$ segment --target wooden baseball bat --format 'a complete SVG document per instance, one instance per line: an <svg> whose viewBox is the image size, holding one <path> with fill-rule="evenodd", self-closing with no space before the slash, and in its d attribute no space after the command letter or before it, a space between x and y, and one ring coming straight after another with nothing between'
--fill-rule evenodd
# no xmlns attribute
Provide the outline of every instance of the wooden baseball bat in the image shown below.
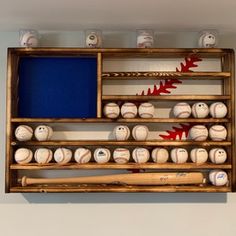
<svg viewBox="0 0 236 236"><path fill-rule="evenodd" d="M122 174L109 175L99 176L88 176L82 177L60 178L29 178L25 176L20 180L22 186L32 185L37 184L109 184L132 185L165 185L200 184L204 183L205 181L203 174L199 172L172 172L168 173L144 173Z"/></svg>

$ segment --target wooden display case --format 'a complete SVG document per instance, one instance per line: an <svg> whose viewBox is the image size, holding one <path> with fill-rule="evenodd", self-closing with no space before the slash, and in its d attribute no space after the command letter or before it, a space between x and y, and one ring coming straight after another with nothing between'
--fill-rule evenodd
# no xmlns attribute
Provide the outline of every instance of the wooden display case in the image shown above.
<svg viewBox="0 0 236 236"><path fill-rule="evenodd" d="M6 192L230 192L235 191L236 183L235 136L235 114L234 53L232 49L95 49L73 48L8 48L7 114L6 159ZM198 164L190 162L179 164L170 162L158 164L151 161L142 164L138 164L131 161L125 164L119 164L112 161L104 164L100 164L93 161L85 164L80 164L73 162L63 165L52 162L42 165L33 162L25 165L17 164L14 160L14 153L18 147L25 147L34 150L39 147L47 147L53 150L58 147L68 147L73 150L81 145L89 148L100 147L106 147L112 150L116 147L127 147L131 149L135 147L147 147L150 151L155 147L185 147L189 148L198 147L224 147L229 157L224 164L214 164L209 161L203 164ZM228 132L227 139L223 141L213 141L209 139L205 141L181 140L170 140L150 139L146 141L137 141L133 140L123 141L118 141L110 139L82 139L78 136L73 139L55 139L40 142L35 140L23 142L17 141L14 135L15 128L22 123L35 127L41 124L53 125L54 130L69 126L74 127L81 124L102 126L120 124L133 125L138 123L150 125L157 128L163 125L180 124L184 123L209 125L222 124L226 127ZM206 178L206 183L199 185L156 185L146 186L114 184L38 184L26 186L21 185L22 176L39 177L56 175L58 177L69 176L73 171L73 176L89 171L90 175L94 175L98 172L103 175L110 174L111 170L124 172L130 170L162 173L163 172L202 172ZM228 106L228 113L226 117L220 119L216 118L175 118L171 117L137 118L127 119L120 117L116 119L110 119L103 116L103 105L108 102L116 102L120 104L126 101L131 101L137 104L143 101L173 103L184 101L190 102L201 101L207 102L222 101ZM34 65L31 64L31 60L39 59L48 67L44 60L53 59L64 59L62 64L66 67L65 63L71 64L70 60L77 59L76 63L82 63L78 70L84 71L76 76L84 81L90 76L96 85L91 87L89 93L85 93L86 99L78 99L71 93L72 99L65 93L60 91L64 84L59 86L55 79L49 83L55 83L55 89L64 94L61 99L69 99L68 104L72 103L71 109L64 108L54 109L53 104L60 103L57 96L50 104L50 90L44 89L48 82L49 76L44 83L44 87L40 88L43 92L38 93L37 85L31 83L38 78L39 83L44 77L37 78L37 74L28 73ZM112 83L118 81L125 84L129 81L134 84L138 81L163 81L177 79L183 81L194 81L193 91L199 81L221 81L221 94L161 94L157 95L133 94L119 94L105 93L103 87L105 83ZM195 56L206 59L219 61L220 70L214 71L190 71L186 72L178 71L154 71L148 66L148 70L122 71L112 71L107 61L112 60L114 65L117 61L134 60L153 60L157 59L164 62L168 59L185 58ZM220 169L227 172L229 180L228 184L224 186L214 186L209 183L208 176L209 170ZM84 91L92 82L81 84ZM64 70L60 63L50 62L49 68L58 63L60 68ZM37 67L33 73L40 71L40 63ZM73 105L75 110L82 112L73 113ZM86 71L85 61L89 64ZM92 105L91 111L85 110ZM64 78L73 77L73 73ZM42 102L43 97L47 97L46 101ZM81 101L85 102L81 108ZM46 110L47 105L52 107ZM70 70L75 70L76 66ZM29 89L32 93L28 94ZM92 101L90 105L90 96Z"/></svg>

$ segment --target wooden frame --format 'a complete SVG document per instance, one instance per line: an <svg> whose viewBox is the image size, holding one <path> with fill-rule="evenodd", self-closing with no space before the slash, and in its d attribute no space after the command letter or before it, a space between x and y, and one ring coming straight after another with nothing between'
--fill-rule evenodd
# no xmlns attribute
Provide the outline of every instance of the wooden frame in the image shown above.
<svg viewBox="0 0 236 236"><path fill-rule="evenodd" d="M228 192L235 191L236 187L236 171L235 146L235 112L234 51L231 49L96 49L74 48L8 48L7 116L6 149L6 172L5 191L8 192ZM70 119L65 117L60 119L52 118L26 118L18 117L17 112L17 102L18 64L20 57L51 56L79 56L81 55L96 55L97 59L97 118L84 119L78 118ZM23 143L16 141L13 134L16 126L20 124L63 123L176 123L183 123L181 122L198 123L224 123L228 130L228 136L227 140L223 142L209 141L200 142L188 141L158 141L152 140L143 142L137 141L99 141L95 140L89 141L70 141L64 140L40 142L31 141ZM220 165L209 163L199 165L192 163L178 164L170 163L162 164L150 163L140 164L128 163L123 165L112 163L103 164L91 163L79 165L72 163L64 165L60 165L53 163L44 165L40 165L33 163L22 165L14 163L13 158L15 148L19 146L27 146L31 147L46 146L50 147L65 146L79 146L77 145L94 146L115 146L119 145L130 146L147 146L147 148L155 146L202 146L206 147L215 146L225 146L229 154L230 161ZM228 186L219 187L207 185L199 186L128 186L100 185L56 186L35 186L21 187L18 181L18 171L23 170L79 170L81 169L88 169L92 170L99 169L135 169L183 171L205 171L215 169L222 169L227 171L230 181ZM160 101L196 101L200 100L213 101L224 101L227 105L229 110L228 117L221 119L208 118L204 119L178 119L174 118L168 119L159 118L145 119L140 118L111 120L102 116L102 107L104 102L111 101L150 101L148 100ZM200 96L196 95L148 96L133 96L103 95L102 86L103 80L117 80L164 79L177 78L182 80L189 79L197 80L212 79L218 79L223 81L223 95L210 95ZM103 71L103 58L109 58L150 57L167 58L181 57L193 54L196 54L203 58L221 58L222 72L189 72L185 73L177 72L109 72Z"/></svg>

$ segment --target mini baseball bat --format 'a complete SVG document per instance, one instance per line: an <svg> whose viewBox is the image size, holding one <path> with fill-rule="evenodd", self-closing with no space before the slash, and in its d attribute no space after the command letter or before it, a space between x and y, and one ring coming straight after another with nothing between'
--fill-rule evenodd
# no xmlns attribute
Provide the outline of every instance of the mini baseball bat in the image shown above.
<svg viewBox="0 0 236 236"><path fill-rule="evenodd" d="M197 184L201 184L205 182L203 174L199 172L188 172L190 173L182 172L172 172L170 173L145 173L123 174L110 175L98 176L92 176L64 178L29 178L25 176L21 179L22 186L37 184L104 184L137 185L168 185Z"/></svg>

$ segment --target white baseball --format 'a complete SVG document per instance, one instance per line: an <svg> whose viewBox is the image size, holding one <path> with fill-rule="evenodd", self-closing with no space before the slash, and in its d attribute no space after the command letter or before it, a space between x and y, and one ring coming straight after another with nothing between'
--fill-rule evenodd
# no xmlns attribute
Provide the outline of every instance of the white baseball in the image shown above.
<svg viewBox="0 0 236 236"><path fill-rule="evenodd" d="M140 48L151 48L153 46L154 40L153 36L148 33L143 32L143 33L137 36L137 47Z"/></svg>
<svg viewBox="0 0 236 236"><path fill-rule="evenodd" d="M171 158L174 163L185 163L187 161L188 157L188 153L186 149L182 148L174 148L173 150L172 148L170 155L171 153Z"/></svg>
<svg viewBox="0 0 236 236"><path fill-rule="evenodd" d="M209 175L209 179L212 184L216 186L223 186L227 184L228 182L228 176L226 172L222 170L212 170L214 171L210 171Z"/></svg>
<svg viewBox="0 0 236 236"><path fill-rule="evenodd" d="M30 149L24 148L21 148L17 149L14 155L14 157L15 161L19 164L26 164L31 162L32 161L33 153Z"/></svg>
<svg viewBox="0 0 236 236"><path fill-rule="evenodd" d="M166 163L169 157L169 154L167 149L163 148L157 148L153 149L153 150L151 155L154 162L159 163Z"/></svg>
<svg viewBox="0 0 236 236"><path fill-rule="evenodd" d="M149 130L147 126L141 125L137 125L133 128L132 133L132 135L135 140L139 141L143 141L147 139L148 138Z"/></svg>
<svg viewBox="0 0 236 236"><path fill-rule="evenodd" d="M138 110L137 111L137 107L134 103L126 102L128 103L124 103L121 108L121 114L123 118L132 118L136 117Z"/></svg>
<svg viewBox="0 0 236 236"><path fill-rule="evenodd" d="M103 111L104 114L106 116L104 117L111 118L113 119L118 117L120 113L120 109L118 105L115 103L108 103L104 106Z"/></svg>
<svg viewBox="0 0 236 236"><path fill-rule="evenodd" d="M77 148L74 154L74 158L77 163L82 163L80 164L87 163L91 160L92 155L90 150L86 148Z"/></svg>
<svg viewBox="0 0 236 236"><path fill-rule="evenodd" d="M51 150L47 148L40 148L36 150L34 154L34 158L36 162L40 164L44 164L48 163L52 160L53 154Z"/></svg>
<svg viewBox="0 0 236 236"><path fill-rule="evenodd" d="M177 118L186 118L190 117L191 113L191 108L189 104L184 102L179 102L181 103L178 103L174 106L173 111L174 116Z"/></svg>
<svg viewBox="0 0 236 236"><path fill-rule="evenodd" d="M196 141L205 141L207 139L208 135L208 129L203 125L196 125L192 127L189 132L190 138Z"/></svg>
<svg viewBox="0 0 236 236"><path fill-rule="evenodd" d="M130 136L130 128L129 130L128 126L122 125L118 125L120 126L116 126L113 131L113 134L116 140L128 140Z"/></svg>
<svg viewBox="0 0 236 236"><path fill-rule="evenodd" d="M205 163L207 161L208 157L208 153L206 149L202 148L195 148L193 149L192 149L190 153L190 157L192 161L193 162L199 164Z"/></svg>
<svg viewBox="0 0 236 236"><path fill-rule="evenodd" d="M140 104L140 105L138 109L138 113L141 118L153 118L154 116L154 108L153 104L149 103L144 103Z"/></svg>
<svg viewBox="0 0 236 236"><path fill-rule="evenodd" d="M150 155L149 151L145 148L135 148L132 153L133 160L137 163L145 163L149 160L150 156Z"/></svg>
<svg viewBox="0 0 236 236"><path fill-rule="evenodd" d="M101 39L99 35L95 32L91 32L91 33L87 35L86 40L86 46L90 48L97 48L101 46Z"/></svg>
<svg viewBox="0 0 236 236"><path fill-rule="evenodd" d="M203 102L197 102L199 103L195 103L192 107L192 114L194 118L206 118L208 116L209 112L209 108L207 104Z"/></svg>
<svg viewBox="0 0 236 236"><path fill-rule="evenodd" d="M227 114L227 107L224 103L220 102L216 102L210 105L210 113L213 118L224 118Z"/></svg>
<svg viewBox="0 0 236 236"><path fill-rule="evenodd" d="M106 163L110 160L111 154L109 149L105 148L97 148L94 152L94 158L97 163Z"/></svg>
<svg viewBox="0 0 236 236"><path fill-rule="evenodd" d="M65 164L71 161L72 155L72 151L70 149L64 148L58 148L54 153L54 159L57 163L61 164Z"/></svg>
<svg viewBox="0 0 236 236"><path fill-rule="evenodd" d="M39 42L38 43L38 39L36 35L30 32L25 32L27 33L24 33L20 39L20 45L23 47L37 47Z"/></svg>
<svg viewBox="0 0 236 236"><path fill-rule="evenodd" d="M220 164L225 163L225 162L227 158L227 152L222 148L214 148L210 150L209 155L211 162L216 164Z"/></svg>
<svg viewBox="0 0 236 236"><path fill-rule="evenodd" d="M36 139L39 141L45 141L50 140L53 134L53 131L51 127L49 126L43 125L39 125L41 126L38 126L35 130L34 134Z"/></svg>
<svg viewBox="0 0 236 236"><path fill-rule="evenodd" d="M217 44L217 39L216 34L209 32L203 32L199 38L199 39L198 43L199 47L204 48L212 48L216 46Z"/></svg>
<svg viewBox="0 0 236 236"><path fill-rule="evenodd" d="M128 149L124 148L116 148L113 153L113 158L116 163L123 164L128 162L130 158L130 153Z"/></svg>
<svg viewBox="0 0 236 236"><path fill-rule="evenodd" d="M209 130L209 135L212 140L217 141L222 141L226 139L227 135L227 131L225 127L221 125L213 125Z"/></svg>
<svg viewBox="0 0 236 236"><path fill-rule="evenodd" d="M31 140L31 139L33 135L33 130L30 126L26 125L21 125L17 127L15 131L15 136L17 140L22 141L26 141Z"/></svg>

